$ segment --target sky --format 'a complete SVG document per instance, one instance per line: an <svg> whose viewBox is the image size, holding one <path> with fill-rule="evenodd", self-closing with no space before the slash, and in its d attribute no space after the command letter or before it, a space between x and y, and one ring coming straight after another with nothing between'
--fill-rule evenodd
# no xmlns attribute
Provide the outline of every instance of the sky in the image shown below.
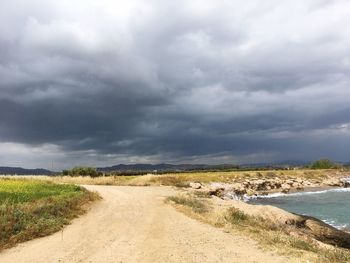
<svg viewBox="0 0 350 263"><path fill-rule="evenodd" d="M12 166L53 168L57 170L78 165L105 166L123 163L242 163L275 162L286 160L313 160L325 157L340 161L350 161L350 2L346 0L263 0L218 0L214 1L202 0L127 0L59 0L0 0L0 166Z"/></svg>

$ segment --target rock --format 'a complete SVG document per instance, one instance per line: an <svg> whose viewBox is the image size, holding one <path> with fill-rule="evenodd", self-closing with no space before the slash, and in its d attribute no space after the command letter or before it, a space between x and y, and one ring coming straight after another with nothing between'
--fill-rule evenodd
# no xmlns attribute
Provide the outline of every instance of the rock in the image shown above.
<svg viewBox="0 0 350 263"><path fill-rule="evenodd" d="M266 190L266 183L268 183L264 180L260 179L258 180L257 180L253 182L254 186L255 189L259 191L264 190Z"/></svg>
<svg viewBox="0 0 350 263"><path fill-rule="evenodd" d="M265 183L265 181L261 179L257 180L254 182L258 185L261 185Z"/></svg>
<svg viewBox="0 0 350 263"><path fill-rule="evenodd" d="M244 182L243 184L239 183L234 183L233 185L232 183L232 188L235 188L233 189L238 188L244 187Z"/></svg>
<svg viewBox="0 0 350 263"><path fill-rule="evenodd" d="M232 189L232 185L231 184L223 183L218 183L214 182L216 183L211 183L210 186L211 189L217 189L230 190Z"/></svg>
<svg viewBox="0 0 350 263"><path fill-rule="evenodd" d="M309 217L305 217L306 220L305 220L304 224L307 229L308 232L316 239L322 242L335 246L339 247L350 248L350 234L346 232L341 231L333 227L328 225L321 221L315 218Z"/></svg>
<svg viewBox="0 0 350 263"><path fill-rule="evenodd" d="M196 189L200 189L202 186L200 183L196 182L192 182L189 184L191 188Z"/></svg>
<svg viewBox="0 0 350 263"><path fill-rule="evenodd" d="M306 186L310 186L312 183L308 181L304 181L303 184L304 185Z"/></svg>
<svg viewBox="0 0 350 263"><path fill-rule="evenodd" d="M257 195L256 192L252 191L254 190L248 189L246 192L246 193L248 196L252 196Z"/></svg>
<svg viewBox="0 0 350 263"><path fill-rule="evenodd" d="M209 194L212 195L216 196L221 197L223 196L226 189L227 189L227 185L220 183L212 183L209 188Z"/></svg>
<svg viewBox="0 0 350 263"><path fill-rule="evenodd" d="M287 184L291 186L292 184L293 186L294 180L290 179L289 179L285 181L285 184Z"/></svg>
<svg viewBox="0 0 350 263"><path fill-rule="evenodd" d="M343 187L347 188L350 187L350 182L346 180L344 180L343 183Z"/></svg>
<svg viewBox="0 0 350 263"><path fill-rule="evenodd" d="M246 192L247 192L245 188L237 188L239 189L234 189L235 194L242 195L246 194Z"/></svg>
<svg viewBox="0 0 350 263"><path fill-rule="evenodd" d="M274 188L278 188L277 189L281 187L282 183L281 180L277 179L276 178L273 182Z"/></svg>
<svg viewBox="0 0 350 263"><path fill-rule="evenodd" d="M290 185L285 183L286 184L282 184L281 186L283 194L284 193L288 193L290 190L291 186Z"/></svg>
<svg viewBox="0 0 350 263"><path fill-rule="evenodd" d="M232 187L233 187L233 192L234 190L235 194L240 195L242 195L246 193L246 189L243 184L238 183L234 183Z"/></svg>
<svg viewBox="0 0 350 263"><path fill-rule="evenodd" d="M326 180L323 182L325 185L332 186L342 186L345 184L339 179L335 178L331 178L331 179Z"/></svg>
<svg viewBox="0 0 350 263"><path fill-rule="evenodd" d="M291 187L289 184L285 183L281 185L281 188L284 189L290 189Z"/></svg>
<svg viewBox="0 0 350 263"><path fill-rule="evenodd" d="M301 185L297 182L294 182L292 185L292 187L297 188Z"/></svg>
<svg viewBox="0 0 350 263"><path fill-rule="evenodd" d="M300 184L302 184L304 182L301 178L297 178L296 181L297 182Z"/></svg>

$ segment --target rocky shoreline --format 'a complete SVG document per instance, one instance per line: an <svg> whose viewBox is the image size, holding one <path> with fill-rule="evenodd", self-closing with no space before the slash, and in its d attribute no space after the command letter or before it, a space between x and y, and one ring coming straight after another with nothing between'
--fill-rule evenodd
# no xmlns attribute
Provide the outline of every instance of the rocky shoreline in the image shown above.
<svg viewBox="0 0 350 263"><path fill-rule="evenodd" d="M316 179L296 178L251 178L231 183L215 183L205 184L198 182L194 182L190 183L190 192L194 193L200 196L211 196L217 205L232 206L239 209L243 212L252 216L257 216L272 222L286 231L291 235L297 236L303 239L308 240L321 246L328 245L350 249L350 233L335 228L316 218L290 213L274 206L258 205L252 205L241 201L248 197L267 195L274 193L284 193L286 194L298 191L308 191L333 188L350 187L350 181L348 175L340 177L328 177L321 180Z"/></svg>
<svg viewBox="0 0 350 263"><path fill-rule="evenodd" d="M282 193L301 192L306 190L311 191L314 189L324 189L338 187L343 187L345 188L350 187L350 180L346 177L335 177L331 178L325 178L324 180L314 179L292 178L285 179L279 178L250 178L231 183L215 183L205 184L198 182L192 182L188 185L196 191L200 191L204 194L213 195L224 198L231 199L241 199L245 196L249 197L254 196L268 195L272 193Z"/></svg>

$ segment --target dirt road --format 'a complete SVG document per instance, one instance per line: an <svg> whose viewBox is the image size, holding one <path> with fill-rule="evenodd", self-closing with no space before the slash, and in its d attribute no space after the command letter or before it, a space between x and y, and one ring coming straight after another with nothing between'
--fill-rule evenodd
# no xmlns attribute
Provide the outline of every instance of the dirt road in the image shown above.
<svg viewBox="0 0 350 263"><path fill-rule="evenodd" d="M3 251L0 255L0 263L68 262L99 262L103 263L114 262L118 263L139 262L159 262L163 263L180 262L198 262L202 263L211 262L287 262L286 258L279 257L260 250L255 242L242 236L225 233L221 229L210 226L192 219L178 212L170 206L164 203L164 197L171 195L175 191L168 187L127 187L105 186L85 186L90 190L99 192L103 198L85 215L75 220L61 232L50 236L23 243L14 248Z"/></svg>

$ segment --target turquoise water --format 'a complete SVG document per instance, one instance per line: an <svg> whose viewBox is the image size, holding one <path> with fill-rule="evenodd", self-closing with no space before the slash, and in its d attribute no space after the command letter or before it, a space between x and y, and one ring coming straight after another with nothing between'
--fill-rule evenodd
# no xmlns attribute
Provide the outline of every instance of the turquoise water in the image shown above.
<svg viewBox="0 0 350 263"><path fill-rule="evenodd" d="M331 225L340 229L346 228L348 230L350 227L350 188L343 188L341 189L336 189L314 192L307 192L288 194L273 194L268 197L258 197L255 199L250 199L247 203L255 204L272 205L294 213L316 217Z"/></svg>

